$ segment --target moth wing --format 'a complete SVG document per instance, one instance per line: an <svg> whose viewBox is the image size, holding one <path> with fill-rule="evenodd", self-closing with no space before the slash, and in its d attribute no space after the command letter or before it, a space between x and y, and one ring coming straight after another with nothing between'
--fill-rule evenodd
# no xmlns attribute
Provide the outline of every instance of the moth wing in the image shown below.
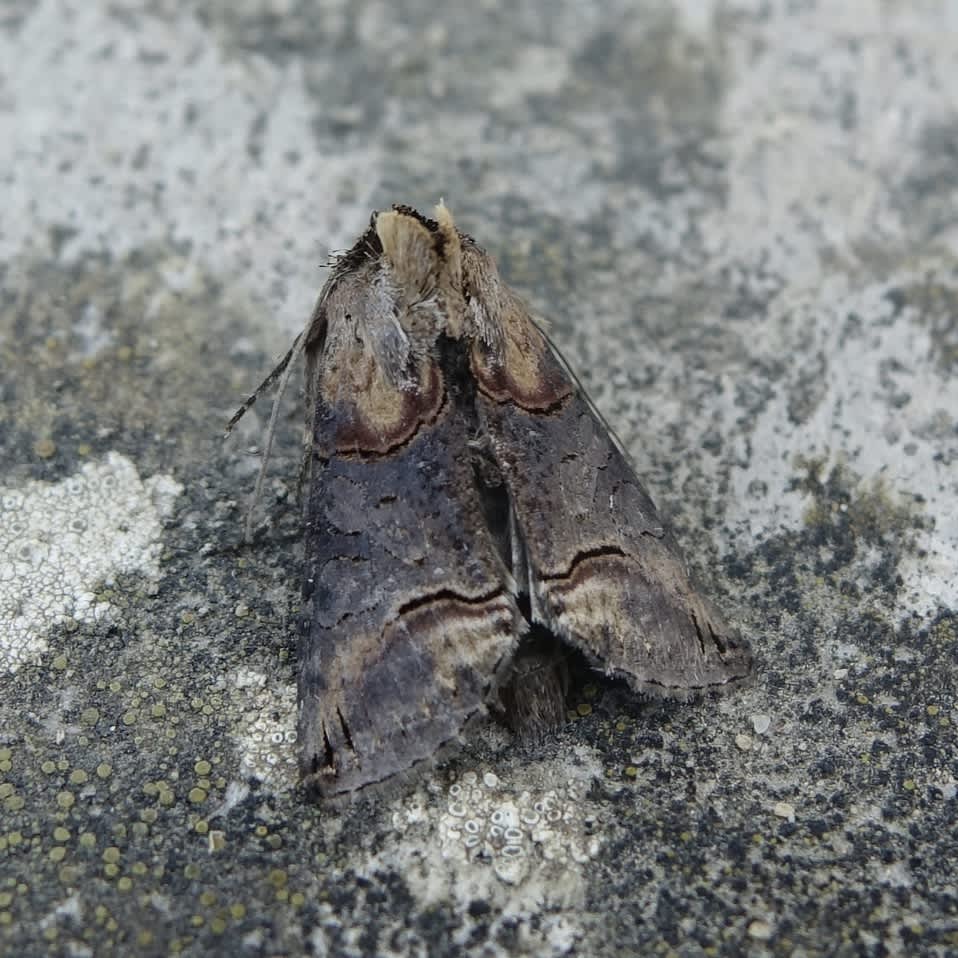
<svg viewBox="0 0 958 958"><path fill-rule="evenodd" d="M307 506L307 589L311 611L300 649L299 718L302 770L305 781L324 795L352 793L405 773L457 740L468 722L484 713L500 679L507 674L522 623L495 545L481 526L481 509L468 463L461 460L468 436L448 403L433 422L421 425L407 444L383 457L367 458L340 454L316 463ZM343 434L341 417L332 411L316 421L317 446L333 431Z"/></svg>
<svg viewBox="0 0 958 958"><path fill-rule="evenodd" d="M409 772L458 740L466 725L485 712L510 670L514 650L525 625L514 599L512 577L486 524L468 450L476 428L474 408L459 397L463 369L434 333L433 296L419 295L417 282L431 282L437 260L432 235L416 218L399 211L377 217L374 229L348 257L323 307L330 315L306 353L312 464L306 509L305 590L309 608L299 651L299 735L301 769L306 786L326 796L354 794ZM391 266L384 279L383 263L388 253Z"/></svg>
<svg viewBox="0 0 958 958"><path fill-rule="evenodd" d="M533 618L638 689L675 694L721 686L747 676L753 662L748 645L731 630L716 609L693 586L684 556L613 436L517 297L503 286L497 335L475 338L471 359L480 417L507 488L514 519L514 560L520 591L528 592Z"/></svg>

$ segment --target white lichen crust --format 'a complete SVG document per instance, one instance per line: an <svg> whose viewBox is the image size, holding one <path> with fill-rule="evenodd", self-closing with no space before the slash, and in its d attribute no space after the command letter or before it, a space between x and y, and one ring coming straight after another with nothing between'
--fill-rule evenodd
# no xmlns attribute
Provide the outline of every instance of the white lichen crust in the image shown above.
<svg viewBox="0 0 958 958"><path fill-rule="evenodd" d="M76 474L59 483L33 481L15 489L0 489L0 671L13 672L26 663L35 660L46 650L50 629L71 621L78 624L107 620L112 612L111 604L96 595L119 574L138 573L151 580L159 577L162 520L172 512L173 502L183 487L169 476L157 475L142 481L132 460L111 452L102 461L85 464Z"/></svg>

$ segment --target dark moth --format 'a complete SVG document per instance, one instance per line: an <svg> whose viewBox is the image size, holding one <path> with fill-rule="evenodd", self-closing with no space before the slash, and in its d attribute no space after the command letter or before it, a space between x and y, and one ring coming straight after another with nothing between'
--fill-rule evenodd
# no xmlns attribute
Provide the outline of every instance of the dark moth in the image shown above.
<svg viewBox="0 0 958 958"><path fill-rule="evenodd" d="M680 695L729 685L750 673L750 650L692 585L682 552L616 442L516 293L500 280L494 261L469 237L457 231L448 210L440 204L433 221L404 206L373 215L369 229L337 260L305 330L263 387L282 377L281 392L301 351L306 359L308 486L305 543L307 613L299 649L298 737L303 781L323 796L347 795L401 776L457 741L471 720L503 708L518 726L547 726L563 715L561 663L547 643L564 642L612 677L622 678L637 690Z"/></svg>

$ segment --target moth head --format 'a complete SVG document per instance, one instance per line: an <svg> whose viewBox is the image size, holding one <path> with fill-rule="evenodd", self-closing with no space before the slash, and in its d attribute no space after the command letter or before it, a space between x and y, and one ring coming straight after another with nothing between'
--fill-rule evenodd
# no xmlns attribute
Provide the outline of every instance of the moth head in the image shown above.
<svg viewBox="0 0 958 958"><path fill-rule="evenodd" d="M458 339L462 329L461 272L461 242L450 211L441 201L435 209L435 220L429 220L410 208L398 206L387 212L377 214L373 225L382 250L382 265L385 277L391 285L400 323L413 339L420 340L437 337L441 332Z"/></svg>
<svg viewBox="0 0 958 958"><path fill-rule="evenodd" d="M326 338L326 356L367 356L375 361L387 381L401 388L413 388L418 380L417 372L432 355L440 335L459 337L462 328L461 257L460 238L447 208L441 204L436 208L436 220L429 220L406 206L374 214L369 228L352 249L339 259L321 302Z"/></svg>

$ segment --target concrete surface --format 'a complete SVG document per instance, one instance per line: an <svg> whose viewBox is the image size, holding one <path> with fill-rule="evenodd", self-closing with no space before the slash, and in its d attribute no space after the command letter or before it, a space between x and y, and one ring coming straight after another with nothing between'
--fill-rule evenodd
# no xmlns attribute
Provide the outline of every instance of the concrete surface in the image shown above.
<svg viewBox="0 0 958 958"><path fill-rule="evenodd" d="M12 955L958 955L958 702L958 5L948 0L801 2L769 0L540 0L524 4L399 2L1 0L0 22L0 952ZM231 444L220 443L221 426L301 327L324 276L318 267L392 201L428 207L441 196L536 307L631 452L710 592L752 639L759 657L755 684L725 698L667 705L643 702L599 681L578 684L569 725L541 746L518 745L494 725L475 731L457 758L395 793L338 810L307 805L295 786L292 733L299 547L297 396L289 397L255 545L243 547L240 530L265 414L259 405Z"/></svg>

